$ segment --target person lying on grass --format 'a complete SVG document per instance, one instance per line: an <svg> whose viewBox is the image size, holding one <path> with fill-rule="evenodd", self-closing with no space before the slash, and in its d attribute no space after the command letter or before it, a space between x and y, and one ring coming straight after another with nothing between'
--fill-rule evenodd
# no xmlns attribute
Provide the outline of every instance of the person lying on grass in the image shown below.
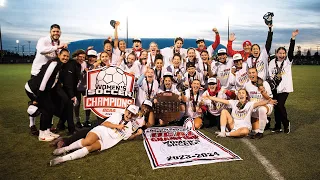
<svg viewBox="0 0 320 180"><path fill-rule="evenodd" d="M268 104L275 104L278 102L277 101L270 99L257 102L250 102L249 100L249 96L246 90L241 88L238 92L237 97L238 100L227 100L215 97L216 96L206 96L202 97L205 99L209 99L214 101L223 103L231 106L232 110L231 114L225 109L221 111L220 120L220 122L221 132L216 132L218 138L219 137L224 137L228 136L235 137L242 137L247 136L252 128L251 121L251 114L254 108ZM229 132L225 131L226 127L228 128Z"/></svg>
<svg viewBox="0 0 320 180"><path fill-rule="evenodd" d="M53 155L59 155L64 154L73 150L77 150L73 152L60 157L55 158L50 161L50 166L54 166L58 164L62 163L66 161L78 159L83 157L94 151L100 150L100 151L111 148L122 140L132 139L139 135L143 133L142 129L136 129L137 126L133 126L132 121L137 116L139 108L134 105L129 105L125 110L124 114L120 113L115 113L100 125L92 129L87 135L83 140L83 138L73 143L68 146L56 149L53 151Z"/></svg>

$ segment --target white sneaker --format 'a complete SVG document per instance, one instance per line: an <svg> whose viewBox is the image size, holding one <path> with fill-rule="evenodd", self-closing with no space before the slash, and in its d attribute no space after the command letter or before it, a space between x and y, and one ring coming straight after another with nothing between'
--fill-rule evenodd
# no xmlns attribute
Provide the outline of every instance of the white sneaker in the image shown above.
<svg viewBox="0 0 320 180"><path fill-rule="evenodd" d="M44 132L46 131L42 131L40 130L38 139L40 140L38 141L51 141L55 139L55 138L51 136L46 133Z"/></svg>
<svg viewBox="0 0 320 180"><path fill-rule="evenodd" d="M46 130L46 134L48 134L50 136L54 137L55 140L57 138L61 136L58 134L53 133L49 130Z"/></svg>
<svg viewBox="0 0 320 180"><path fill-rule="evenodd" d="M217 133L216 131L217 136L215 137L226 137L226 133L225 132L221 132Z"/></svg>
<svg viewBox="0 0 320 180"><path fill-rule="evenodd" d="M62 163L63 162L64 162L62 158L63 157L57 157L57 158L50 160L49 164L51 165L49 166L54 166Z"/></svg>
<svg viewBox="0 0 320 180"><path fill-rule="evenodd" d="M53 151L53 155L57 156L62 154L66 154L67 152L63 146L62 148L58 148Z"/></svg>

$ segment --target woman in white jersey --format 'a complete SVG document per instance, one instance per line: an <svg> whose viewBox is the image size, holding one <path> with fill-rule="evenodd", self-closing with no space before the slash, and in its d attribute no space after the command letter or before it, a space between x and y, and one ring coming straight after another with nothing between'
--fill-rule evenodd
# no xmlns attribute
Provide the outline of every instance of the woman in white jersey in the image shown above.
<svg viewBox="0 0 320 180"><path fill-rule="evenodd" d="M227 89L234 90L238 90L244 87L244 84L249 81L247 70L248 70L247 63L245 62L243 62L243 58L242 58L241 54L235 54L233 57L233 61L235 66L231 70L231 72L229 76L227 85Z"/></svg>
<svg viewBox="0 0 320 180"><path fill-rule="evenodd" d="M281 122L283 125L285 133L290 133L290 123L287 117L287 111L286 113L285 103L288 97L289 93L293 92L292 72L291 68L293 59L293 54L295 43L295 38L299 33L298 29L292 32L292 37L291 37L289 50L287 55L286 49L283 47L279 47L276 52L276 58L270 61L269 66L269 75L273 78L276 76L281 77L281 82L273 92L273 98L277 100L278 104L274 107L275 109L275 122L276 122L273 132L282 132L281 126Z"/></svg>
<svg viewBox="0 0 320 180"><path fill-rule="evenodd" d="M252 102L257 102L270 99L273 97L270 86L268 82L263 80L262 78L258 77L258 73L257 69L253 67L248 70L249 78L250 82L249 80L244 86L249 95L251 103ZM268 117L272 112L273 108L273 104L266 104L268 105L257 107L257 108L253 110L252 117L253 128L254 136L251 137L259 139L263 137L263 133L267 123L268 123Z"/></svg>
<svg viewBox="0 0 320 180"><path fill-rule="evenodd" d="M220 120L220 124L221 132L216 133L218 137L224 137L228 136L233 137L242 137L247 136L252 128L251 121L251 114L254 108L265 105L268 103L272 103L275 101L268 100L257 102L256 103L249 101L249 96L246 90L242 89L241 88L238 92L237 97L238 100L227 100L219 98L212 96L208 96L204 97L204 98L223 103L231 106L232 110L231 114L225 109L221 111ZM225 132L227 126L229 132Z"/></svg>
<svg viewBox="0 0 320 180"><path fill-rule="evenodd" d="M174 53L173 59L171 65L166 68L167 73L168 72L171 72L173 75L173 82L176 86L179 91L183 89L183 75L184 75L186 71L184 65L183 67L182 59L180 55L181 54L176 53L175 55Z"/></svg>
<svg viewBox="0 0 320 180"><path fill-rule="evenodd" d="M273 32L272 31L272 25L268 25L269 29L267 38L265 46L262 50L258 44L253 44L251 47L251 54L247 60L246 62L247 62L249 68L253 67L257 69L258 73L258 76L264 80L266 80L268 73L268 62L269 52L271 48Z"/></svg>
<svg viewBox="0 0 320 180"><path fill-rule="evenodd" d="M231 71L232 65L233 67L233 62L232 58L228 58L226 49L225 49L222 48L218 50L218 62L212 62L211 67L213 74L216 75L217 78L220 82L222 87L226 87L228 82L229 75Z"/></svg>
<svg viewBox="0 0 320 180"><path fill-rule="evenodd" d="M50 166L56 165L66 161L78 159L83 157L94 151L100 150L100 151L111 148L122 140L131 139L141 134L142 134L142 130L138 130L135 134L134 132L138 129L133 129L132 120L137 115L139 108L134 105L129 105L125 110L124 114L120 113L115 113L106 120L100 125L94 128L87 134L86 138L79 139L79 140L73 143L68 146L57 149L54 150L53 155L59 155L75 150L77 150L73 152L68 154L54 159L50 161Z"/></svg>

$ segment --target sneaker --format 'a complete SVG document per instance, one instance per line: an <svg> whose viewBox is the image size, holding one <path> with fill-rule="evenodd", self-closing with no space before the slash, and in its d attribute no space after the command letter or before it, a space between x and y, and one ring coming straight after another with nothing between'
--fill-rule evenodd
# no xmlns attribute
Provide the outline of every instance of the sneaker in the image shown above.
<svg viewBox="0 0 320 180"><path fill-rule="evenodd" d="M263 133L257 133L251 138L254 139L261 139L263 137Z"/></svg>
<svg viewBox="0 0 320 180"><path fill-rule="evenodd" d="M85 124L84 122L83 127L91 127L92 126L90 122L91 121L85 121Z"/></svg>
<svg viewBox="0 0 320 180"><path fill-rule="evenodd" d="M291 130L290 123L289 121L288 127L284 129L284 133L289 134Z"/></svg>
<svg viewBox="0 0 320 180"><path fill-rule="evenodd" d="M75 126L80 129L83 127L82 123L78 121L79 122L76 122Z"/></svg>
<svg viewBox="0 0 320 180"><path fill-rule="evenodd" d="M62 148L58 148L53 151L53 155L57 156L63 154L65 155L67 152L63 146Z"/></svg>
<svg viewBox="0 0 320 180"><path fill-rule="evenodd" d="M53 136L51 136L48 134L44 132L42 134L40 131L38 139L40 140L38 141L51 141L55 139Z"/></svg>
<svg viewBox="0 0 320 180"><path fill-rule="evenodd" d="M225 132L221 132L217 133L216 131L217 136L215 137L226 137L226 133Z"/></svg>
<svg viewBox="0 0 320 180"><path fill-rule="evenodd" d="M274 128L270 131L273 133L278 133L282 132L282 131L281 127L280 129L278 128Z"/></svg>
<svg viewBox="0 0 320 180"><path fill-rule="evenodd" d="M58 134L53 133L50 131L46 131L46 133L50 136L54 137L55 140L57 138L61 136Z"/></svg>
<svg viewBox="0 0 320 180"><path fill-rule="evenodd" d="M63 157L57 157L57 158L50 160L49 164L51 165L49 166L54 166L62 163L63 162L64 162L62 158Z"/></svg>
<svg viewBox="0 0 320 180"><path fill-rule="evenodd" d="M32 135L39 136L39 132L35 125L34 125L30 127L30 131Z"/></svg>

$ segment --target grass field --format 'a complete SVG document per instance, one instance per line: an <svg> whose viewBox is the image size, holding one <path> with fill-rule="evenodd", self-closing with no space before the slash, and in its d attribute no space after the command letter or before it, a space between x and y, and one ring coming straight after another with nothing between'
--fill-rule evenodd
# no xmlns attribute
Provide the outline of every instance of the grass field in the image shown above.
<svg viewBox="0 0 320 180"><path fill-rule="evenodd" d="M246 144L239 139L224 138L220 140L214 136L215 129L205 129L201 131L215 141L221 144L240 156L244 161L239 161L193 166L152 170L151 166L141 139L121 143L109 150L93 153L82 159L67 162L56 167L48 167L48 161L53 158L51 154L53 150L46 142L39 142L37 138L29 134L29 121L26 111L28 99L24 90L24 85L30 75L31 65L0 65L0 140L1 144L0 157L0 179L116 179L271 179L264 167L253 155ZM268 130L261 140L249 140L270 162L280 173L286 179L320 179L320 142L319 138L320 120L320 92L320 66L293 66L294 92L290 94L287 103L288 116L291 122L292 131L289 135L283 134L271 134ZM36 122L39 123L39 117Z"/></svg>

